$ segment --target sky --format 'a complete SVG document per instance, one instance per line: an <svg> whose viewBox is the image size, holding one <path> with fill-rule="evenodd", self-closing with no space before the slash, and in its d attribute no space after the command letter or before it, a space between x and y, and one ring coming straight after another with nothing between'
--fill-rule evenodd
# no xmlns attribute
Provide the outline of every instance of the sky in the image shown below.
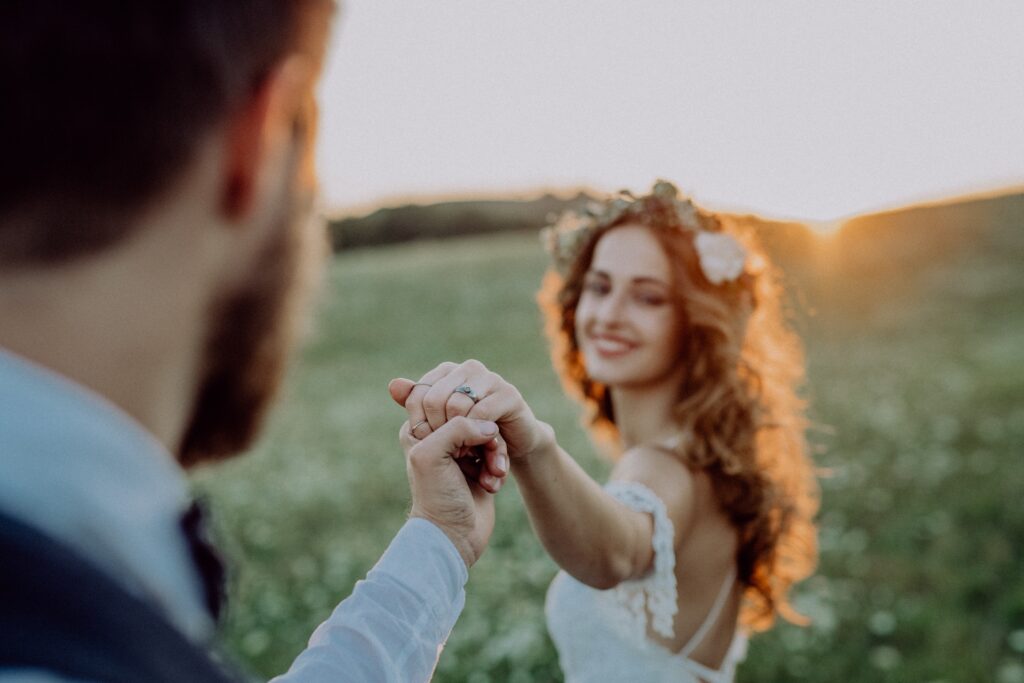
<svg viewBox="0 0 1024 683"><path fill-rule="evenodd" d="M1024 3L1017 0L837 0L829 1L551 0L344 0L321 90L321 133L317 153L326 208L333 213L355 213L374 205L444 196L524 196L584 187L608 193L624 188L645 192L656 178L666 178L710 208L749 211L770 217L825 221L926 200L1024 184Z"/></svg>

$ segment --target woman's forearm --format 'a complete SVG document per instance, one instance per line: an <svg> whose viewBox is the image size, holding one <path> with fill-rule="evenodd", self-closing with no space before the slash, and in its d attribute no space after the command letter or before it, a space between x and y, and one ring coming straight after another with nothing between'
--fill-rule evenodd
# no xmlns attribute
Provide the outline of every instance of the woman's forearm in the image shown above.
<svg viewBox="0 0 1024 683"><path fill-rule="evenodd" d="M515 461L512 468L534 529L546 550L563 569L580 581L596 588L609 588L645 569L636 567L637 543L649 548L650 541L649 524L644 515L625 507L606 492L552 439L551 444L543 449Z"/></svg>

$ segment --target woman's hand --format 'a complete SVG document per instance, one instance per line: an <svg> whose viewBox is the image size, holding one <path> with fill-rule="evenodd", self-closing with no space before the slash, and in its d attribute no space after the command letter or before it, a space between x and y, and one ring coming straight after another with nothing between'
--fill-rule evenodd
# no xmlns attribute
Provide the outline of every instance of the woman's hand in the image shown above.
<svg viewBox="0 0 1024 683"><path fill-rule="evenodd" d="M422 439L455 417L463 416L497 423L508 454L513 459L526 458L554 445L554 435L550 426L538 420L516 388L478 361L468 360L461 364L446 362L426 374L417 382L406 379L394 379L388 386L393 399L407 409L412 436ZM499 453L485 468L495 475L507 472L508 462L503 463Z"/></svg>

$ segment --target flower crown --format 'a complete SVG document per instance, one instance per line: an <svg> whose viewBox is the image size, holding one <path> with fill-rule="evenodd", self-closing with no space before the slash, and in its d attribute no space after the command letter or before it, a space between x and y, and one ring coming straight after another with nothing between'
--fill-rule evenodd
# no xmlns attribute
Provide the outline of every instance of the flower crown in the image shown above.
<svg viewBox="0 0 1024 683"><path fill-rule="evenodd" d="M635 213L639 221L643 223L644 209L649 198L660 200L663 205L674 208L669 222L676 228L694 233L694 244L702 272L709 282L716 285L734 281L744 273L747 259L747 251L732 235L704 226L699 211L690 199L679 199L677 188L671 183L660 179L653 187L650 197L637 197L628 191L621 191L615 198L602 202L590 202L582 211L568 210L562 213L555 222L542 230L541 239L557 270L564 275L568 272L583 246L595 232L612 225L628 214Z"/></svg>

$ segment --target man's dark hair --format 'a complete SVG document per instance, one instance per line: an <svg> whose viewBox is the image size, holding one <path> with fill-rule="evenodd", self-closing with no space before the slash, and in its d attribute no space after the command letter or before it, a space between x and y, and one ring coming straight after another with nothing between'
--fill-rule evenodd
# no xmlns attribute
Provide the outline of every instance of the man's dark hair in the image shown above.
<svg viewBox="0 0 1024 683"><path fill-rule="evenodd" d="M126 238L135 217L175 181L195 152L202 138L258 87L273 66L304 39L304 21L316 0L158 0L134 2L103 0L2 0L0 12L0 265L52 264L95 252Z"/></svg>

